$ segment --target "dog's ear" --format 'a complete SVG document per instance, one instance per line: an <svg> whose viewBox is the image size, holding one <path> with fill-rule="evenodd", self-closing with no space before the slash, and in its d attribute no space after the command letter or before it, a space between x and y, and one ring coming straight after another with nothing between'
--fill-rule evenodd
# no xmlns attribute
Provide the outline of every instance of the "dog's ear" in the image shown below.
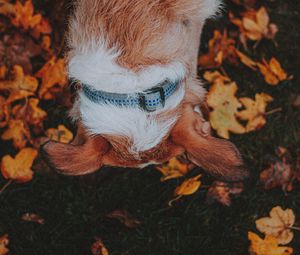
<svg viewBox="0 0 300 255"><path fill-rule="evenodd" d="M44 144L41 148L41 153L44 159L49 165L59 172L66 175L75 175L73 176L88 174L96 171L101 168L103 164L102 161L103 155L109 150L110 146L106 139L100 136L86 137L82 144L66 144L50 141Z"/></svg>
<svg viewBox="0 0 300 255"><path fill-rule="evenodd" d="M184 147L190 160L197 165L202 167L211 174L221 179L228 181L238 181L248 177L248 171L245 170L242 158L238 150L233 144L226 140L215 138L210 135L210 125L202 119L199 114L195 112L191 105L185 105L183 114L175 126L171 133L172 140L176 143Z"/></svg>

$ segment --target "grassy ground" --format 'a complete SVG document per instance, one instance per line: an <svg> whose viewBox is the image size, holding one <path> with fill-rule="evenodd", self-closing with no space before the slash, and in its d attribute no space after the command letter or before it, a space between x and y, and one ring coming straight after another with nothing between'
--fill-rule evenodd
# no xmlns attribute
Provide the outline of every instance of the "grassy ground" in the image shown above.
<svg viewBox="0 0 300 255"><path fill-rule="evenodd" d="M299 76L300 66L300 34L299 30L300 20L300 2L292 0L276 0L272 1L260 1L270 8L272 21L279 26L279 33L277 37L278 49L271 42L262 42L257 49L256 55L269 57L276 56L289 73L295 76L294 80L284 83L277 87L266 85L260 75L256 74L241 66L235 67L229 66L225 68L231 78L239 83L239 96L252 96L258 92L267 92L275 98L269 109L281 107L283 111L268 116L268 123L261 131L241 136L233 136L232 139L241 151L251 174L251 178L247 181L245 192L234 200L231 207L225 207L217 204L209 205L205 204L206 189L201 189L195 195L182 199L171 208L167 204L177 183L176 180L160 184L160 174L151 167L141 171L126 169L105 169L87 178L74 178L52 175L37 174L31 183L20 185L11 185L0 197L0 233L9 233L11 245L11 254L22 255L61 255L65 254L80 255L90 255L90 247L97 237L101 238L112 255L194 255L198 254L209 255L237 255L248 254L247 230L255 230L255 219L266 215L273 206L278 205L291 208L295 211L300 226L300 187L299 182L287 196L279 189L264 191L258 182L258 176L268 155L273 153L275 148L279 146L288 147L293 155L300 146L300 109L292 108L292 97L300 94ZM128 229L115 220L108 219L105 214L117 209L125 209L143 223L136 229ZM219 19L209 23L205 29L202 47L204 51L214 27L223 27L227 20ZM20 216L27 212L34 212L45 218L46 222L42 225L21 221ZM300 233L297 233L291 245L295 250L295 254L300 254ZM64 114L64 108L53 108L51 122ZM212 178L205 176L205 182L209 183Z"/></svg>

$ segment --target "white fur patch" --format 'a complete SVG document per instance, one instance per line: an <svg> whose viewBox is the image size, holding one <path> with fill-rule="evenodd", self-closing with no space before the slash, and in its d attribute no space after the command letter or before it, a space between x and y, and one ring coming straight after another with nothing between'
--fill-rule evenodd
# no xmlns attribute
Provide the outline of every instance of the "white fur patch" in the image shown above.
<svg viewBox="0 0 300 255"><path fill-rule="evenodd" d="M141 92L158 84L168 78L171 81L175 81L185 76L186 70L185 65L179 62L174 62L168 65L162 66L156 65L147 67L140 72L136 73L117 64L116 61L121 52L115 49L108 49L105 43L100 43L95 50L83 51L74 50L71 55L72 55L69 62L69 76L74 79L91 86L97 90L101 90L109 92L128 93Z"/></svg>
<svg viewBox="0 0 300 255"><path fill-rule="evenodd" d="M176 107L183 99L185 91L184 87L182 85L166 102L165 107L161 110L151 113L146 112L138 108L119 107L114 105L103 105L97 104L89 100L81 91L79 105L82 120L84 124L88 129L90 133L95 134L118 135L129 137L133 143L133 147L129 148L133 154L148 150L159 144L164 136L166 136L171 128L177 120L178 116L163 120L157 118L157 115L163 111Z"/></svg>
<svg viewBox="0 0 300 255"><path fill-rule="evenodd" d="M224 6L222 0L203 0L203 1L199 9L200 11L200 18L204 20L208 18L213 17L220 13Z"/></svg>

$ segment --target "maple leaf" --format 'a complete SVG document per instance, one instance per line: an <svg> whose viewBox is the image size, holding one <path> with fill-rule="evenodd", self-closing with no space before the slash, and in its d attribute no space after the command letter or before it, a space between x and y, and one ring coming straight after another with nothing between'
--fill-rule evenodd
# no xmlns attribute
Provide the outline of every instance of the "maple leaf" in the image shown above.
<svg viewBox="0 0 300 255"><path fill-rule="evenodd" d="M215 73L214 76L213 84L209 91L207 95L207 103L213 110L209 115L209 117L212 127L216 130L218 135L224 138L229 138L229 131L237 134L241 134L245 133L245 128L237 121L236 116L238 109L242 106L238 99L235 97L238 88L235 82L230 81L230 79L218 73ZM204 77L208 77L207 73Z"/></svg>
<svg viewBox="0 0 300 255"><path fill-rule="evenodd" d="M49 139L59 142L64 143L68 143L73 140L73 136L72 132L67 129L64 125L59 125L58 128L51 128L46 131L46 134Z"/></svg>
<svg viewBox="0 0 300 255"><path fill-rule="evenodd" d="M25 105L16 105L13 109L12 111L15 117L15 118L20 119L26 120L27 123L34 126L41 126L43 121L47 116L47 114L45 111L38 107L39 101L39 99L35 98L30 98L26 103Z"/></svg>
<svg viewBox="0 0 300 255"><path fill-rule="evenodd" d="M246 127L246 131L249 132L256 130L262 127L266 124L266 120L265 115L267 106L269 102L273 101L273 98L269 95L264 93L260 93L255 95L255 100L249 99L251 98L240 98L240 102L243 104L246 109L237 113L236 114L237 117L243 120L247 120L248 122Z"/></svg>
<svg viewBox="0 0 300 255"><path fill-rule="evenodd" d="M8 235L7 234L1 237L0 238L0 255L4 255L8 254L9 250L7 247L9 243Z"/></svg>
<svg viewBox="0 0 300 255"><path fill-rule="evenodd" d="M212 203L213 201L217 201L224 205L229 206L231 205L231 195L235 195L239 194L244 191L244 187L243 183L227 183L219 181L214 181L208 191L206 200L208 203Z"/></svg>
<svg viewBox="0 0 300 255"><path fill-rule="evenodd" d="M289 247L281 246L280 247L278 241L275 236L271 236L269 235L264 238L266 239L261 239L258 235L252 232L248 232L248 238L251 242L251 244L249 248L249 251L251 255L290 255L293 253L293 249Z"/></svg>
<svg viewBox="0 0 300 255"><path fill-rule="evenodd" d="M186 164L181 163L177 158L172 158L168 163L160 167L156 167L156 169L160 171L163 175L163 176L161 179L162 182L168 180L181 177L187 174L189 170L188 165Z"/></svg>
<svg viewBox="0 0 300 255"><path fill-rule="evenodd" d="M178 187L176 189L174 193L177 196L186 196L194 194L200 187L201 185L201 180L200 182L201 175L196 175L198 176L189 179L185 181Z"/></svg>
<svg viewBox="0 0 300 255"><path fill-rule="evenodd" d="M107 248L105 247L102 241L102 240L99 239L92 245L91 250L92 254L95 255L109 255Z"/></svg>
<svg viewBox="0 0 300 255"><path fill-rule="evenodd" d="M22 3L18 1L16 3L14 6L15 10L14 14L14 18L11 20L12 24L18 27L24 28L26 30L33 28L38 25L41 21L43 17L39 14L34 15L34 8L31 0L27 0L27 2L26 0L23 6Z"/></svg>
<svg viewBox="0 0 300 255"><path fill-rule="evenodd" d="M11 119L8 124L8 129L2 134L1 139L6 140L11 140L12 138L15 149L16 148L21 149L25 147L28 141L31 141L31 136L27 126L25 125L24 121Z"/></svg>
<svg viewBox="0 0 300 255"><path fill-rule="evenodd" d="M36 74L36 77L38 77L42 79L42 84L40 89L38 93L39 94L39 98L42 99L49 100L54 98L54 94L61 91L66 85L68 80L67 77L65 69L65 63L63 59L58 59L57 61L56 57L52 57Z"/></svg>
<svg viewBox="0 0 300 255"><path fill-rule="evenodd" d="M140 221L134 218L125 210L117 210L105 215L109 218L116 219L118 220L127 227L130 228L134 228L138 227L141 223Z"/></svg>
<svg viewBox="0 0 300 255"><path fill-rule="evenodd" d="M266 82L271 85L275 86L279 84L282 81L286 80L288 77L287 78L287 73L283 70L279 62L274 58L272 58L269 63L264 59L263 60L262 65L261 63L257 63L257 65L259 68L264 77Z"/></svg>
<svg viewBox="0 0 300 255"><path fill-rule="evenodd" d="M23 90L27 92L34 92L37 90L38 86L38 82L36 78L32 76L26 75L24 75L23 67L16 65L13 67L14 79L12 80L4 81L0 81L0 90Z"/></svg>
<svg viewBox="0 0 300 255"><path fill-rule="evenodd" d="M27 182L31 180L33 176L33 172L31 169L33 163L38 154L37 150L36 150L32 148L24 148L17 154L15 158L13 158L9 155L7 155L2 158L1 169L2 174L6 179L13 180L17 182L22 183Z"/></svg>
<svg viewBox="0 0 300 255"><path fill-rule="evenodd" d="M279 206L275 206L270 212L270 217L266 217L256 220L256 226L258 230L266 235L271 235L277 238L278 243L284 245L285 245L291 242L294 236L292 231L291 230L295 222L295 217L294 213L292 209L288 209L284 210Z"/></svg>
<svg viewBox="0 0 300 255"><path fill-rule="evenodd" d="M224 60L228 59L229 61L234 63L236 58L235 51L235 40L230 38L228 38L227 31L225 31L222 35L220 31L216 30L215 29L213 38L209 41L209 52L206 54L200 56L198 60L198 64L202 67L209 68L213 68L221 66Z"/></svg>

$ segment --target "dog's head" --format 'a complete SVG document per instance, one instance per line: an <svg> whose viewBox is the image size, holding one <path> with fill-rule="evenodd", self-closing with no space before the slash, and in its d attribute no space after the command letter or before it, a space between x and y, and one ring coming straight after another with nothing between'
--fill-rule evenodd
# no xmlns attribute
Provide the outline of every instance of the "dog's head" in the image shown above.
<svg viewBox="0 0 300 255"><path fill-rule="evenodd" d="M200 115L194 111L194 106L202 102L205 93L196 79L196 62L201 30L205 19L214 13L217 7L217 1L211 0L78 0L77 6L70 22L69 45L69 75L84 86L87 84L92 91L104 91L108 93L142 93L166 80L178 84L176 91L166 100L164 106L153 111L139 107L120 107L113 104L99 104L81 90L72 112L71 116L78 121L80 127L75 141L71 144L64 144L49 142L43 146L42 150L45 157L53 167L66 174L77 175L89 173L97 170L103 165L139 167L152 163L162 163L186 151L192 161L215 174L231 180L241 179L246 176L239 153L231 143L212 137L207 129L207 125Z"/></svg>

